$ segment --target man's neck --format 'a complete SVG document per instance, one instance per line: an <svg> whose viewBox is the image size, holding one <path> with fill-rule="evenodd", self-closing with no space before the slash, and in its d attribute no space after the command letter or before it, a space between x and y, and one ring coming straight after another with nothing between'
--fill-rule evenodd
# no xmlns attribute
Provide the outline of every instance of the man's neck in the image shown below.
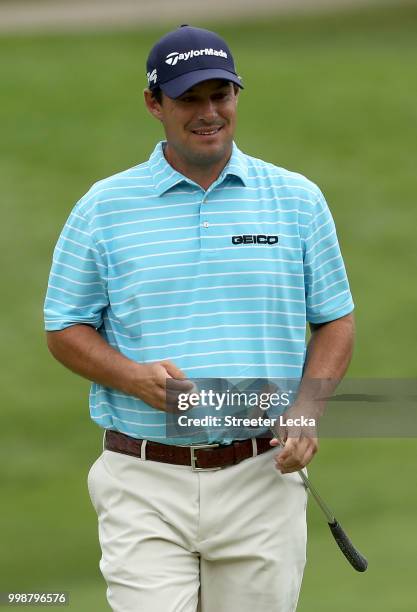
<svg viewBox="0 0 417 612"><path fill-rule="evenodd" d="M231 157L231 151L227 157L212 165L206 166L193 165L184 160L182 160L168 144L165 144L163 148L164 155L167 161L174 169L199 185L206 191L218 178Z"/></svg>

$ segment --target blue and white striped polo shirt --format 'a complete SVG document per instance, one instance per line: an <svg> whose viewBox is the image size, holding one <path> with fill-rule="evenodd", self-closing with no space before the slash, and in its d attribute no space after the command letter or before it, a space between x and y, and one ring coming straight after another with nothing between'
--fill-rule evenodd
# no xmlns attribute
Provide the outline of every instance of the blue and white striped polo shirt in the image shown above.
<svg viewBox="0 0 417 612"><path fill-rule="evenodd" d="M81 323L94 326L106 341L130 359L142 363L171 360L190 377L265 378L301 378L306 352L306 322L323 323L343 316L353 311L353 303L332 217L319 187L303 176L246 155L234 145L231 158L219 177L206 191L170 166L163 155L163 143L159 143L148 161L96 183L76 205L68 218L55 248L45 304L45 329L53 331ZM91 419L102 427L120 431L132 436L173 444L189 443L188 439L166 438L165 414L136 398L93 383L90 395ZM227 434L219 432L220 441L229 442Z"/></svg>

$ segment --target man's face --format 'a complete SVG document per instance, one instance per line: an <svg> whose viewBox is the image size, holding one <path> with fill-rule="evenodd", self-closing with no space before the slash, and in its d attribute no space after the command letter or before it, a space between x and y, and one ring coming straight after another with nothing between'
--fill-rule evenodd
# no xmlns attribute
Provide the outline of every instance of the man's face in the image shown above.
<svg viewBox="0 0 417 612"><path fill-rule="evenodd" d="M209 167L222 161L227 161L230 156L235 128L238 91L231 82L216 79L202 82L188 90L177 99L170 98L164 94L162 104L158 104L149 94L145 94L146 103L151 113L159 119L163 124L170 154L184 163L194 166Z"/></svg>

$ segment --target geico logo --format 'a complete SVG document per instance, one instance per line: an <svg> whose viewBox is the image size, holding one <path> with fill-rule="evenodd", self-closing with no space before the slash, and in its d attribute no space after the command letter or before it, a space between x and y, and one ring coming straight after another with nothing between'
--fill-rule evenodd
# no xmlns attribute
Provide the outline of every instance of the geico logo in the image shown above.
<svg viewBox="0 0 417 612"><path fill-rule="evenodd" d="M272 245L278 243L278 235L240 235L232 237L232 244L265 244Z"/></svg>

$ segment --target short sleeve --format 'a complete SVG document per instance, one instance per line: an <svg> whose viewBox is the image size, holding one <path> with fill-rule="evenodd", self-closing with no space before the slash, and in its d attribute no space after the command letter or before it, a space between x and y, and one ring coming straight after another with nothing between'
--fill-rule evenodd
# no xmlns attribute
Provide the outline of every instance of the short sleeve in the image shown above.
<svg viewBox="0 0 417 612"><path fill-rule="evenodd" d="M307 233L304 246L304 267L306 310L306 317L308 322L319 324L337 319L350 313L354 307L347 276L337 237L334 221L323 194L319 191L319 195Z"/></svg>
<svg viewBox="0 0 417 612"><path fill-rule="evenodd" d="M69 217L60 235L54 251L44 308L45 328L48 331L60 330L76 324L88 324L98 329L102 323L103 311L108 305L106 265L94 242L87 219L82 215L76 206Z"/></svg>

